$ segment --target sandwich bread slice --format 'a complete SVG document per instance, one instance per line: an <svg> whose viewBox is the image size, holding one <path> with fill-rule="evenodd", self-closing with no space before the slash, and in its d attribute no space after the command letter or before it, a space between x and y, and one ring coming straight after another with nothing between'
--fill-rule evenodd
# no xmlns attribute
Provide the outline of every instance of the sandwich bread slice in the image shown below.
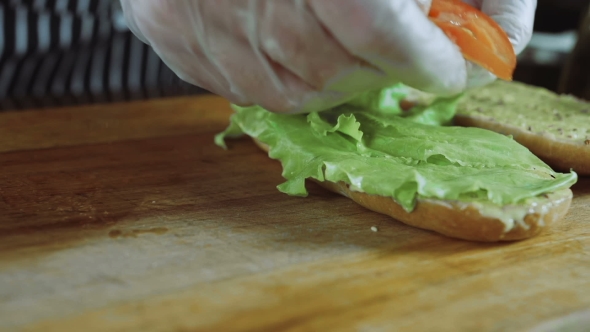
<svg viewBox="0 0 590 332"><path fill-rule="evenodd" d="M568 95L559 95L543 88L527 85L522 83L498 81L486 87L475 89L466 93L458 104L457 111L454 121L457 125L488 129L506 135L512 135L516 141L523 145L555 169L565 171L572 169L580 175L590 175L590 103Z"/></svg>

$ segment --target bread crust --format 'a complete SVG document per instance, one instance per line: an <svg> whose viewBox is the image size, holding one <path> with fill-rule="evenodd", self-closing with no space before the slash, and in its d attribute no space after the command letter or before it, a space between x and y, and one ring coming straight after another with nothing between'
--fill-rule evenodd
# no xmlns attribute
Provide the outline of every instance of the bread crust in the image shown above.
<svg viewBox="0 0 590 332"><path fill-rule="evenodd" d="M409 213L404 210L402 206L389 197L379 196L351 190L349 186L342 182L338 183L317 181L313 180L324 188L349 198L358 204L370 210L387 215L410 226L433 231L450 237L472 241L487 242L509 241L520 240L532 237L551 224L565 216L570 207L573 194L570 189L565 189L542 198L531 204L525 205L511 205L502 208L506 209L517 210L525 214L521 221L509 225L501 219L483 213L481 207L475 204L449 200L427 199L418 199L415 209ZM268 152L270 147L254 138L255 143L263 150Z"/></svg>
<svg viewBox="0 0 590 332"><path fill-rule="evenodd" d="M512 135L515 141L528 148L534 154L544 161L553 168L560 171L568 172L572 169L579 175L586 176L590 176L590 142L578 144L559 141L551 138L525 131L518 127L491 121L476 116L456 115L454 119L455 124L468 127L478 127L500 133L506 135Z"/></svg>

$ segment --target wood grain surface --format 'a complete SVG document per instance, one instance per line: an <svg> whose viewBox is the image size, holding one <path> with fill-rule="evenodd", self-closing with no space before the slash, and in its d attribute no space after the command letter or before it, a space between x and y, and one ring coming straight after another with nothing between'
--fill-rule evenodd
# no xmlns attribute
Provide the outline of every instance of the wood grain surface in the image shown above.
<svg viewBox="0 0 590 332"><path fill-rule="evenodd" d="M311 184L309 198L288 197L274 188L282 182L280 166L260 152L248 138L231 141L228 152L213 145L213 135L225 127L231 112L226 102L216 97L193 97L90 107L0 114L0 329L8 331L330 331L481 331L552 330L589 331L590 319L590 181L584 178L574 187L575 199L567 217L537 238L508 244L479 244L451 239L403 225Z"/></svg>

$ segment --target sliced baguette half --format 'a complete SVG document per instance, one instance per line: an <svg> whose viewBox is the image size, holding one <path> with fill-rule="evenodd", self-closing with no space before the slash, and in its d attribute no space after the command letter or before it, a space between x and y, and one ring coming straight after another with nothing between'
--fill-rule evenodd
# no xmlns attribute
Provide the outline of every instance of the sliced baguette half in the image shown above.
<svg viewBox="0 0 590 332"><path fill-rule="evenodd" d="M585 176L590 175L590 140L588 143L584 142L564 141L555 139L546 135L529 132L518 127L506 123L498 122L489 119L483 116L470 116L458 114L454 119L455 124L467 127L477 127L490 130L499 133L513 136L514 140L526 147L534 154L556 170L567 172L572 169L580 175Z"/></svg>
<svg viewBox="0 0 590 332"><path fill-rule="evenodd" d="M458 106L454 123L461 126L478 127L494 131L506 135L512 135L516 141L526 147L534 154L558 171L568 172L572 169L579 175L590 176L590 103L567 95L559 95L546 89L516 82L497 81L487 86L470 91L463 97Z"/></svg>
<svg viewBox="0 0 590 332"><path fill-rule="evenodd" d="M573 195L571 189L566 189L540 197L529 203L499 207L489 203L468 203L457 201L433 199L418 199L415 209L410 213L406 212L402 207L391 198L382 196L373 195L351 190L347 184L342 182L338 183L315 181L321 186L331 191L349 198L360 205L370 210L387 215L410 226L433 231L450 237L472 241L489 242L522 240L534 236L553 223L563 218L569 209ZM269 152L269 146L256 139L252 139L264 151Z"/></svg>

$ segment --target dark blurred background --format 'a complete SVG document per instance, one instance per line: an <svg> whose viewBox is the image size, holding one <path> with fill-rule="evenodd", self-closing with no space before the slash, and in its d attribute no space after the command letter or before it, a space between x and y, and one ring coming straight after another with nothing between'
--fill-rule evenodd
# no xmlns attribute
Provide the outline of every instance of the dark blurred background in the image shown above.
<svg viewBox="0 0 590 332"><path fill-rule="evenodd" d="M590 26L581 27L582 22L588 14L590 0L538 0L538 4L535 22L535 33L528 47L519 57L517 69L514 76L515 80L544 87L554 91L565 92L566 87L560 88L560 81L573 79L565 76L566 63L573 61L572 57L576 56L575 62L585 61L590 62L590 55L580 45L576 50L576 54L573 53L579 38L587 39ZM586 78L590 75L590 71L583 73ZM584 81L578 84L586 84Z"/></svg>
<svg viewBox="0 0 590 332"><path fill-rule="evenodd" d="M183 82L177 78L148 46L142 43L130 33L126 26L118 0L0 0L0 111L73 105L206 93L206 91ZM530 44L520 56L515 76L515 80L590 99L590 31L589 0L539 0L536 15L535 32Z"/></svg>

